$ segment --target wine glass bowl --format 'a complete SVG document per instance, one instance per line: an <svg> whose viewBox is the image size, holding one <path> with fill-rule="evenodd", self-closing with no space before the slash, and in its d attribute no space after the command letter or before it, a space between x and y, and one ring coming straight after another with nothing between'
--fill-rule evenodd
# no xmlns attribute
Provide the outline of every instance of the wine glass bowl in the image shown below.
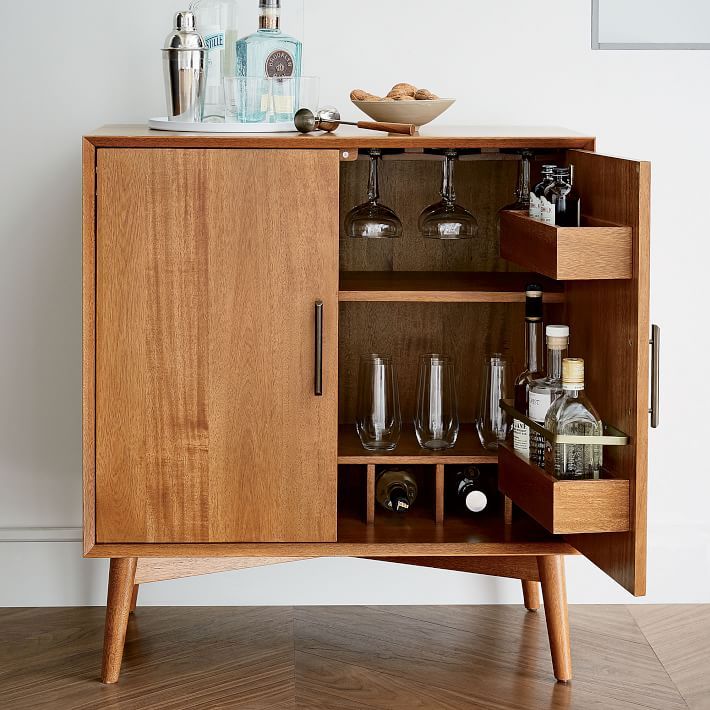
<svg viewBox="0 0 710 710"><path fill-rule="evenodd" d="M392 209L380 203L379 198L379 179L378 168L382 150L373 149L369 150L370 164L368 192L368 201L352 209L345 218L345 233L352 238L381 239L401 237L403 232L402 222Z"/></svg>
<svg viewBox="0 0 710 710"><path fill-rule="evenodd" d="M419 232L425 238L445 240L459 240L475 238L478 234L478 222L474 215L462 206L456 203L454 184L454 164L457 158L457 150L445 150L444 155L443 175L441 192L442 200L424 209L419 218Z"/></svg>

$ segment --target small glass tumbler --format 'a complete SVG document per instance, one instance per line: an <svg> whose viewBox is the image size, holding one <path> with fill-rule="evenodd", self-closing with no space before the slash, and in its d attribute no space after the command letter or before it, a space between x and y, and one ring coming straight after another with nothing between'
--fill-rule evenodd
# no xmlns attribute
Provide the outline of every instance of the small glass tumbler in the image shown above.
<svg viewBox="0 0 710 710"><path fill-rule="evenodd" d="M367 354L360 357L356 422L356 428L364 449L371 451L390 451L396 449L401 433L401 415L397 379L391 356L379 354Z"/></svg>
<svg viewBox="0 0 710 710"><path fill-rule="evenodd" d="M438 451L454 447L458 436L459 425L454 366L453 360L449 356L438 354L420 355L417 391L417 406L414 422L417 440L422 448Z"/></svg>
<svg viewBox="0 0 710 710"><path fill-rule="evenodd" d="M484 362L483 379L485 383L481 393L481 404L476 424L478 433L482 446L489 450L496 450L500 442L505 440L508 434L510 424L506 412L500 407L500 400L508 397L510 382L508 364L501 354L496 353L485 358Z"/></svg>

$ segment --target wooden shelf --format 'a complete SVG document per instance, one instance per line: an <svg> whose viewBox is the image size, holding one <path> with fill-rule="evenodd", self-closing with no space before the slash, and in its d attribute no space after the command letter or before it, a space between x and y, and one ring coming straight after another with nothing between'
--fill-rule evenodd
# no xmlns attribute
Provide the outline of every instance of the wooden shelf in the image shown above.
<svg viewBox="0 0 710 710"><path fill-rule="evenodd" d="M611 532L624 532L630 530L629 491L629 480L609 478L594 480L560 480L550 475L514 451L506 444L499 448L498 482L500 491L549 531L556 534Z"/></svg>
<svg viewBox="0 0 710 710"><path fill-rule="evenodd" d="M404 427L397 448L391 452L369 452L363 448L353 424L340 425L338 445L338 464L399 464L422 465L449 464L495 464L498 460L497 453L485 450L481 445L473 424L462 424L456 447L442 452L432 452L421 448L416 439L413 427Z"/></svg>
<svg viewBox="0 0 710 710"><path fill-rule="evenodd" d="M340 302L431 302L454 303L524 303L526 285L537 282L544 290L544 301L548 303L564 303L564 293L561 285L536 273L496 272L392 272L341 272L339 298Z"/></svg>
<svg viewBox="0 0 710 710"><path fill-rule="evenodd" d="M389 546L396 545L404 549L420 545L461 545L472 546L502 543L537 546L543 543L562 542L529 518L523 516L511 525L505 525L502 515L491 515L463 517L447 517L445 521L437 524L425 509L415 508L407 514L399 515L378 512L373 523L368 524L354 512L340 513L338 521L338 545L350 545L361 544Z"/></svg>
<svg viewBox="0 0 710 710"><path fill-rule="evenodd" d="M530 218L525 212L503 211L500 217L500 252L502 257L523 267L557 280L631 279L633 275L632 244L632 227L618 225L583 216L583 227L558 227Z"/></svg>

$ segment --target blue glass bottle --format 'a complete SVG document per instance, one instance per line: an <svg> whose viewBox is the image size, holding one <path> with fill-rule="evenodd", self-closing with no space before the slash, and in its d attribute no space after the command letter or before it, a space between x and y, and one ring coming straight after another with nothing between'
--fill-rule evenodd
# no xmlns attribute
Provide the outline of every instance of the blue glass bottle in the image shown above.
<svg viewBox="0 0 710 710"><path fill-rule="evenodd" d="M297 39L283 33L280 27L281 0L259 0L259 31L236 41L236 70L238 78L244 79L240 116L240 120L247 122L291 122L298 107L298 80L301 74L302 43Z"/></svg>

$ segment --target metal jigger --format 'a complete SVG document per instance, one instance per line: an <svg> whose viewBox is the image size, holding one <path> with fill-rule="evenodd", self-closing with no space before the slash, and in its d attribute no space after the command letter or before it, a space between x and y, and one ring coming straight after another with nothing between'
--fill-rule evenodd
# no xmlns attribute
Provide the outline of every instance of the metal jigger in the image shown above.
<svg viewBox="0 0 710 710"><path fill-rule="evenodd" d="M408 135L415 135L416 127L412 124L376 122L367 121L351 122L341 120L340 112L335 107L323 107L314 114L310 109L302 108L295 115L294 122L297 129L302 133L309 133L317 131L333 132L341 125L350 125L365 129Z"/></svg>

